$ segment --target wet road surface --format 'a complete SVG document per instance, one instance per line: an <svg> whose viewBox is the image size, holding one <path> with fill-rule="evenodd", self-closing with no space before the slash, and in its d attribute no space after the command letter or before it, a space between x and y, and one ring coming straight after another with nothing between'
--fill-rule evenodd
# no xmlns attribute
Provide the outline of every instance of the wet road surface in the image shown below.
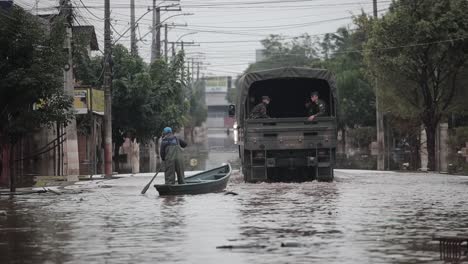
<svg viewBox="0 0 468 264"><path fill-rule="evenodd" d="M336 183L277 183L245 184L239 176L232 178L227 189L240 194L236 196L221 193L194 196L162 197L152 187L145 196L138 194L151 176L138 176L106 181L92 181L77 187L82 193L55 195L50 193L37 195L20 196L10 199L4 196L0 197L0 263L261 263L440 263L437 246L430 238L434 233L445 232L468 233L468 177L462 177L432 174L403 173L341 170L336 172ZM218 246L232 246L232 249L217 249ZM292 247L281 247L282 242Z"/></svg>

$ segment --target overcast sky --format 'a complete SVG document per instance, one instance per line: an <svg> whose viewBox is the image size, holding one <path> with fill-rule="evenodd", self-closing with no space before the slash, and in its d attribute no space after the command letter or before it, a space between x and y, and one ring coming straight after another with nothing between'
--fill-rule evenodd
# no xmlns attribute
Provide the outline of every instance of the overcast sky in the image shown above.
<svg viewBox="0 0 468 264"><path fill-rule="evenodd" d="M368 13L372 13L372 0L184 0L172 1L157 1L157 5L164 6L179 3L183 11L178 12L162 12L161 22L170 16L185 13L190 13L194 15L179 15L168 19L167 22L185 26L170 28L168 40L173 41L188 33L193 33L183 37L183 41L195 41L199 46L186 47L187 56L196 58L204 63L202 71L205 75L230 75L234 76L242 72L251 63L255 61L255 50L261 48L259 41L265 38L270 34L281 34L287 38L296 36L306 33L320 37L324 33L335 32L339 26L350 26L352 14L358 14L363 10ZM101 52L104 48L103 37L104 0L70 0L75 7L75 12L79 25L94 25L99 41ZM138 24L137 34L139 53L148 63L150 59L151 41L151 34L147 34L150 30L152 16L151 12L147 13L148 7L152 6L152 0L136 0L136 19L142 17ZM119 38L119 34L124 34L118 42L128 47L130 43L130 32L124 33L129 27L130 15L130 0L110 0L112 25L116 31L113 35L113 39ZM58 5L59 0L15 0L15 2L33 13L41 13L54 12L52 8ZM386 11L391 0L379 0L378 8L381 13ZM163 33L160 40L164 39Z"/></svg>

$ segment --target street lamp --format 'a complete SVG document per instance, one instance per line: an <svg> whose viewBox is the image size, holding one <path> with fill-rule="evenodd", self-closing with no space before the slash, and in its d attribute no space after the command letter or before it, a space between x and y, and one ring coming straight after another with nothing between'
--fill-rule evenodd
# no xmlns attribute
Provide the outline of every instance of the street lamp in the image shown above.
<svg viewBox="0 0 468 264"><path fill-rule="evenodd" d="M180 14L176 14L168 17L162 21L160 23L156 24L157 30L159 30L160 26L166 21L171 18L178 16L185 16L194 15L194 13L182 13Z"/></svg>
<svg viewBox="0 0 468 264"><path fill-rule="evenodd" d="M182 35L175 41L176 43L180 41L178 40L180 40L184 37L188 35L190 35L198 33L199 32L188 32L190 33L186 33Z"/></svg>
<svg viewBox="0 0 468 264"><path fill-rule="evenodd" d="M160 29L162 24L169 19L178 16L182 16L195 15L192 13L182 13L180 14L176 14L168 17L161 22L155 25L156 29L156 33L158 33ZM152 29L140 38L140 42L141 41L145 42L143 40L146 36L152 32L153 28L154 27L149 27Z"/></svg>

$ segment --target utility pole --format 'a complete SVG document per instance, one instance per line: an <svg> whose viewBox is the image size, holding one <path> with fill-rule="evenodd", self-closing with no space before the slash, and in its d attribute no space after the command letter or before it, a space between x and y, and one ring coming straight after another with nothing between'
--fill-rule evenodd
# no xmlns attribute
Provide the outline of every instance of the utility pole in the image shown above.
<svg viewBox="0 0 468 264"><path fill-rule="evenodd" d="M183 52L186 45L195 46L200 46L194 43L196 42L190 41L192 42L177 41L179 42L169 42L167 43L172 45L172 54L174 57L176 53L175 50L175 45L179 44L181 45L181 49Z"/></svg>
<svg viewBox="0 0 468 264"><path fill-rule="evenodd" d="M159 59L161 58L161 28L160 13L160 9L158 6L156 9L156 47L156 58Z"/></svg>
<svg viewBox="0 0 468 264"><path fill-rule="evenodd" d="M153 11L152 30L152 37L151 62L154 62L157 58L157 41L156 39L158 22L157 21L157 15L156 8L157 10L156 4L156 0L153 0L153 6L152 11Z"/></svg>
<svg viewBox="0 0 468 264"><path fill-rule="evenodd" d="M197 75L196 73L197 79L195 80L199 81L200 73L200 62L197 62Z"/></svg>
<svg viewBox="0 0 468 264"><path fill-rule="evenodd" d="M165 61L167 64L168 60L168 26L166 23L164 26L165 31L164 48Z"/></svg>
<svg viewBox="0 0 468 264"><path fill-rule="evenodd" d="M111 46L111 41L110 18L110 0L105 0L105 11L104 18L105 16L104 35L105 46L104 49L104 85L105 107L104 119L105 123L105 136L104 140L105 146L104 152L105 166L105 178L112 178L112 116L111 109L112 105L111 90L111 53L112 55Z"/></svg>
<svg viewBox="0 0 468 264"><path fill-rule="evenodd" d="M195 73L194 69L195 65L194 58L192 58L191 68L192 66L191 70L192 76L191 74L192 83L194 79L194 73Z"/></svg>
<svg viewBox="0 0 468 264"><path fill-rule="evenodd" d="M66 19L66 32L65 45L67 53L67 63L64 69L64 90L67 95L74 98L74 87L73 64L72 36L73 18L73 9L70 0L63 0L62 5L64 12L63 14ZM66 135L66 140L64 143L64 158L60 160L65 164L65 175L70 176L75 176L79 175L79 165L78 142L78 138L76 124L76 120L74 119L65 127ZM61 124L58 127L60 130Z"/></svg>
<svg viewBox="0 0 468 264"><path fill-rule="evenodd" d="M175 51L175 44L177 43L173 42L171 43L172 47L172 59L174 59L176 54Z"/></svg>
<svg viewBox="0 0 468 264"><path fill-rule="evenodd" d="M161 59L161 26L162 28L161 21L161 16L160 12L162 7L164 11L181 11L180 7L176 9L171 9L174 5L159 7L156 4L156 0L153 0L153 22L152 27L153 25L152 34L153 34L152 41L151 58L151 62L153 62L157 59Z"/></svg>
<svg viewBox="0 0 468 264"><path fill-rule="evenodd" d="M130 18L131 36L131 52L132 56L136 56L137 54L136 32L135 13L135 0L130 0Z"/></svg>
<svg viewBox="0 0 468 264"><path fill-rule="evenodd" d="M191 78L190 65L190 60L187 60L187 86L189 86L191 82Z"/></svg>
<svg viewBox="0 0 468 264"><path fill-rule="evenodd" d="M373 0L373 8L374 18L377 18L378 16L377 4L377 0Z"/></svg>
<svg viewBox="0 0 468 264"><path fill-rule="evenodd" d="M380 106L378 82L378 80L376 77L375 83L376 105L376 120L377 142L378 151L377 162L377 170L385 170L385 152L384 139L385 141L384 129L383 114L381 111ZM377 0L373 0L373 9L374 19L378 19Z"/></svg>

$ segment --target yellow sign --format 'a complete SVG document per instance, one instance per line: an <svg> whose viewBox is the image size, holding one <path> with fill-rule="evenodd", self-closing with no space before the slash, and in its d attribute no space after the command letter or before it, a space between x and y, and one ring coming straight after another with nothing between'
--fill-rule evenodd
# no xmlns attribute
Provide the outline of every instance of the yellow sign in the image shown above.
<svg viewBox="0 0 468 264"><path fill-rule="evenodd" d="M78 114L86 114L88 110L88 89L75 89L74 92L74 101L73 105Z"/></svg>
<svg viewBox="0 0 468 264"><path fill-rule="evenodd" d="M78 114L85 114L89 111L93 111L95 113L103 115L104 113L104 91L91 88L76 88L74 91L74 107Z"/></svg>
<svg viewBox="0 0 468 264"><path fill-rule="evenodd" d="M92 89L92 110L100 114L104 114L104 91L95 89Z"/></svg>

